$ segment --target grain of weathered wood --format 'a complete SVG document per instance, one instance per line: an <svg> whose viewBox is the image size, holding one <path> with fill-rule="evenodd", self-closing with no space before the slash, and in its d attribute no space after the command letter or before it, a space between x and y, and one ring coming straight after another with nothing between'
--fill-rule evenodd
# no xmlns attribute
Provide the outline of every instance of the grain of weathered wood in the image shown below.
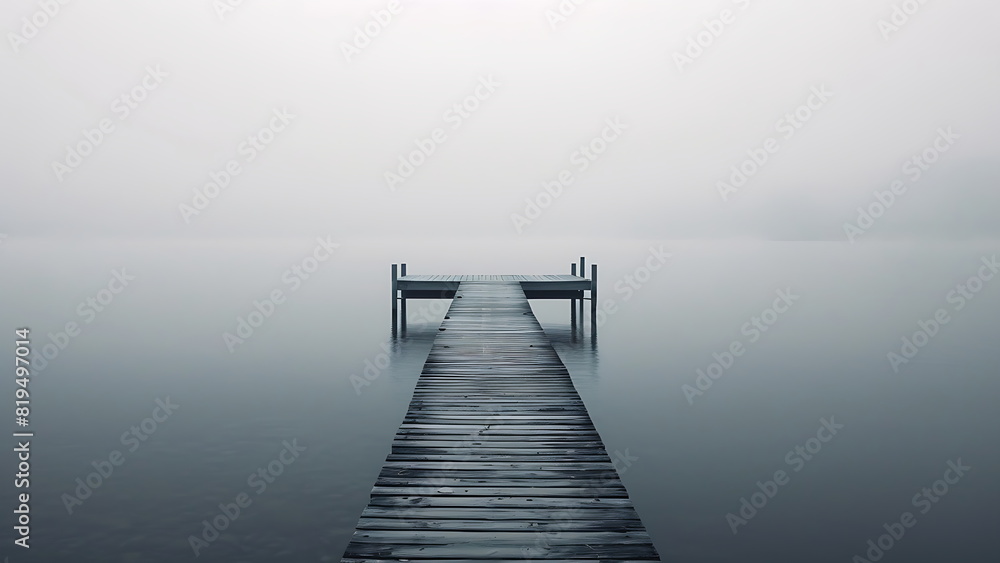
<svg viewBox="0 0 1000 563"><path fill-rule="evenodd" d="M406 413L343 560L347 562L412 560L421 562L544 559L558 561L646 561L660 559L565 368L530 309L522 282L575 284L586 280L575 276L480 276L403 276L398 282L445 282L453 284L454 298L436 337Z"/></svg>
<svg viewBox="0 0 1000 563"><path fill-rule="evenodd" d="M450 487L455 488L471 486L500 486L541 487L599 487L621 485L620 480L616 477L609 477L549 479L543 481L515 476L506 478L492 477L451 477L429 476L416 477L408 476L380 476L376 482L376 486L391 486Z"/></svg>
<svg viewBox="0 0 1000 563"><path fill-rule="evenodd" d="M461 507L453 508L419 507L411 509L404 517L397 509L369 505L362 513L362 518L411 519L434 521L456 520L461 521L504 521L507 526L511 521L524 522L541 522L574 525L579 522L614 521L635 519L636 514L631 508L593 508L586 510L566 510L554 512L545 508L526 508L520 509L498 508L475 508Z"/></svg>
<svg viewBox="0 0 1000 563"><path fill-rule="evenodd" d="M515 559L558 559L575 558L605 561L609 559L630 559L650 561L658 561L659 557L651 542L636 545L604 544L587 543L566 545L555 543L549 538L558 538L559 533L551 534L538 533L534 543L526 545L516 544L495 544L487 543L478 538L470 538L469 543L437 545L419 545L392 543L373 543L351 542L344 553L346 558L364 557L369 558L380 557L399 561L403 559L418 561L426 559L439 559L451 557L474 560Z"/></svg>
<svg viewBox="0 0 1000 563"><path fill-rule="evenodd" d="M561 522L512 520L444 519L437 520L416 518L404 519L388 517L363 517L358 524L357 529L395 530L430 529L453 531L471 530L504 532L509 531L549 532L570 531L605 531L603 532L638 530L644 527L640 520L601 519L597 520L592 519Z"/></svg>
<svg viewBox="0 0 1000 563"><path fill-rule="evenodd" d="M527 487L523 486L496 487L490 486L466 486L452 487L448 495L455 497L491 497L520 496L530 492L532 498L543 497L558 497L623 498L628 496L623 486L581 487L543 487L537 486ZM412 486L386 486L376 485L372 491L372 495L393 496L411 496L425 494L427 488Z"/></svg>
<svg viewBox="0 0 1000 563"><path fill-rule="evenodd" d="M482 545L510 545L515 547L534 544L538 538L538 533L533 531L459 531L430 529L418 530L397 530L361 529L355 534L355 541L359 543L400 543L410 545L440 545L445 546L464 543L472 543ZM650 543L650 539L646 531L634 529L614 532L604 531L562 531L547 538L547 542L562 545L582 545L590 543L607 545L620 544L640 545Z"/></svg>

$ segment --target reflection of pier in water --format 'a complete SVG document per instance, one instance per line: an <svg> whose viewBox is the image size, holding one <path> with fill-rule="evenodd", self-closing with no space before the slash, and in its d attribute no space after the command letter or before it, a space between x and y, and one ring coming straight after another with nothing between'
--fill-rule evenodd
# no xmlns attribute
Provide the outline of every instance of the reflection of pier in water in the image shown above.
<svg viewBox="0 0 1000 563"><path fill-rule="evenodd" d="M444 290L453 298L428 355L407 412L344 557L344 561L391 561L557 559L562 560L659 560L659 556L634 507L566 369L528 304L528 297L543 292L550 298L573 299L573 316L585 290L596 296L596 266L591 281L575 276L394 276L394 314L398 289L407 298L441 298Z"/></svg>

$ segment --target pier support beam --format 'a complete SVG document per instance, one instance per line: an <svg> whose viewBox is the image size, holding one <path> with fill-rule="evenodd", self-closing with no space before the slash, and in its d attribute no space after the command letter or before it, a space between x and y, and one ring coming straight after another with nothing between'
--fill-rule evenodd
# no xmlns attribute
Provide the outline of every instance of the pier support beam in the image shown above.
<svg viewBox="0 0 1000 563"><path fill-rule="evenodd" d="M586 278L586 271L585 266L586 262L585 257L580 257L579 267L580 277ZM579 304L579 315L581 324L581 328L583 323L584 315L584 305L581 292L581 298Z"/></svg>
<svg viewBox="0 0 1000 563"><path fill-rule="evenodd" d="M405 336L407 317L407 301L405 297L405 291L400 291L400 321L401 329ZM405 277L407 274L407 265L403 262L400 266L400 277Z"/></svg>
<svg viewBox="0 0 1000 563"><path fill-rule="evenodd" d="M570 298L571 308L571 326L575 331L576 325L576 310L577 302L576 298ZM577 272L577 267L576 263L571 263L571 275L576 276Z"/></svg>
<svg viewBox="0 0 1000 563"><path fill-rule="evenodd" d="M590 292L591 300L591 329L592 335L596 334L597 326L598 293L597 288L597 265L592 263L591 270L591 288Z"/></svg>
<svg viewBox="0 0 1000 563"><path fill-rule="evenodd" d="M397 282L398 278L397 273L397 264L391 264L391 293L392 297L391 301L392 321L392 332L394 336L396 334L398 317L397 306L397 289L398 285Z"/></svg>

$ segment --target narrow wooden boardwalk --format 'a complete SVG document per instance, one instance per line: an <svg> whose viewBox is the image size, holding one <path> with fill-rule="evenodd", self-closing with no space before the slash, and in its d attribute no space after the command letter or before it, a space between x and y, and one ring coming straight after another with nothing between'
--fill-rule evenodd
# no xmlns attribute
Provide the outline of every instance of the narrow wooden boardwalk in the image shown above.
<svg viewBox="0 0 1000 563"><path fill-rule="evenodd" d="M607 561L660 560L657 553L565 368L532 312L519 281L461 281L424 366L407 413L344 556L345 562L404 561L520 560L527 559Z"/></svg>

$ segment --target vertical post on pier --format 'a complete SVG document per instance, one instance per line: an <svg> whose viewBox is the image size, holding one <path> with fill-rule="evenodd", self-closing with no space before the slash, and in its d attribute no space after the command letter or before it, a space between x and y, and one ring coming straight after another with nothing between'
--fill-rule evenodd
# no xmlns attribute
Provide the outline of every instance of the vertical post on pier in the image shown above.
<svg viewBox="0 0 1000 563"><path fill-rule="evenodd" d="M407 311L407 303L405 290L400 290L400 318L401 330L405 333L406 329ZM400 264L400 277L405 277L407 274L407 268L405 263Z"/></svg>
<svg viewBox="0 0 1000 563"><path fill-rule="evenodd" d="M580 277L586 279L586 273L585 264L586 262L585 257L580 257L579 269ZM581 290L581 298L579 302L579 315L582 329L582 325L584 317L584 305L583 294Z"/></svg>
<svg viewBox="0 0 1000 563"><path fill-rule="evenodd" d="M576 324L576 306L577 306L575 297L570 297L571 307L571 325L575 330ZM571 263L571 275L576 277L577 270L577 266L575 263Z"/></svg>
<svg viewBox="0 0 1000 563"><path fill-rule="evenodd" d="M396 332L398 315L397 308L397 264L391 264L391 290L392 298L391 302L392 320L392 333L395 337Z"/></svg>
<svg viewBox="0 0 1000 563"><path fill-rule="evenodd" d="M592 335L596 335L597 325L598 291L597 290L597 265L592 263L591 278L591 331Z"/></svg>

